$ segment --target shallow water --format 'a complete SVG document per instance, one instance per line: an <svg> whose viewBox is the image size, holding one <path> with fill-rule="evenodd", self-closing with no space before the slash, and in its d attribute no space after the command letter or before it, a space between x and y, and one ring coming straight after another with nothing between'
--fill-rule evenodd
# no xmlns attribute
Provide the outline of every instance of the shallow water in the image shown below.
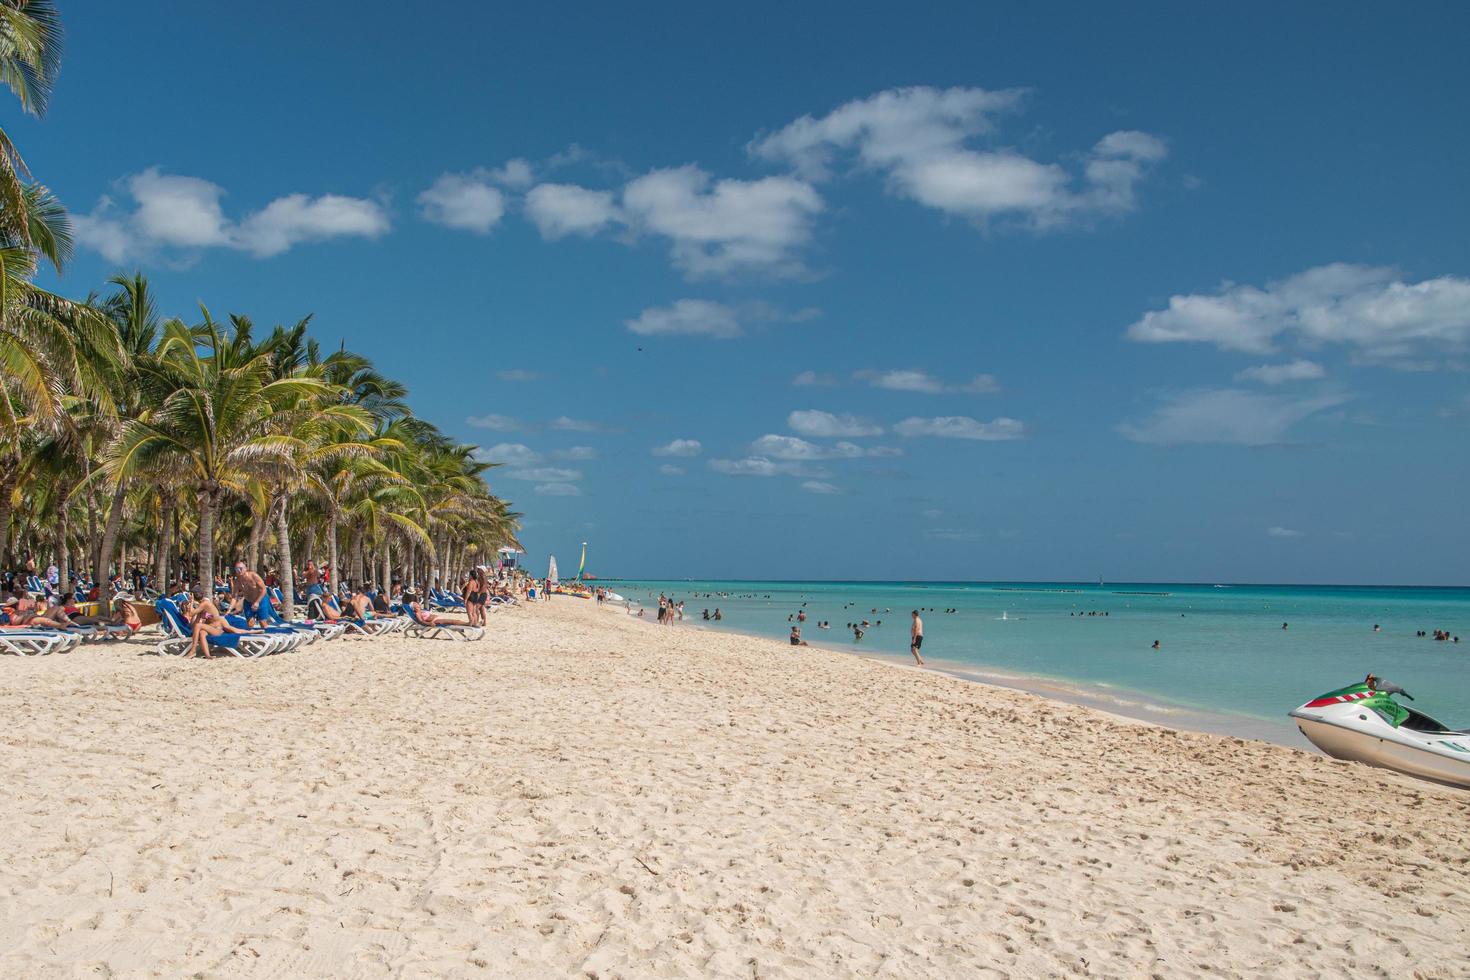
<svg viewBox="0 0 1470 980"><path fill-rule="evenodd" d="M1357 681L1370 671L1397 682L1416 697L1415 707L1455 727L1470 726L1470 588L1442 588L1170 584L630 581L606 580L600 583L654 610L660 591L686 603L684 624L785 638L793 624L787 618L804 609L803 637L814 644L908 662L909 611L918 607L925 622L924 658L935 667L1169 724L1304 745L1285 713L1317 694ZM865 619L873 623L857 643L846 624ZM1435 628L1461 636L1460 644L1432 640ZM720 608L722 622L704 622L701 611Z"/></svg>

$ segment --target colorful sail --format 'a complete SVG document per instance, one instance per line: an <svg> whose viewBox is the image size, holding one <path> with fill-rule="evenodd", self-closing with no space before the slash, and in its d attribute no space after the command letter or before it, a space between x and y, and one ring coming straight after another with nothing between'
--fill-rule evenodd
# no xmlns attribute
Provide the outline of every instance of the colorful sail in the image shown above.
<svg viewBox="0 0 1470 980"><path fill-rule="evenodd" d="M586 551L587 543L583 541L582 548L581 559L577 575L578 580L581 579L585 570L586 558Z"/></svg>

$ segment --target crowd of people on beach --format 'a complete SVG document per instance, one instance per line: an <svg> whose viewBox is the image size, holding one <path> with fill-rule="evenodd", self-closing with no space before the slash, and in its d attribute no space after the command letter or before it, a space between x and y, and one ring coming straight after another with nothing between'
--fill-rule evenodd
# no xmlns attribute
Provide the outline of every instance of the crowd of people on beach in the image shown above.
<svg viewBox="0 0 1470 980"><path fill-rule="evenodd" d="M256 635L286 626L271 597L280 595L283 580L273 567L261 574L238 560L210 595L183 573L157 589L137 564L125 571L109 568L110 608L87 615L82 607L99 603L103 584L90 574L74 573L64 588L55 563L40 572L32 555L19 567L0 574L0 627L63 630L105 626L124 627L129 635L160 621L160 600L171 601L192 641L184 658L212 658L210 640L228 634ZM534 584L524 577L494 576L486 565L475 565L460 577L458 594L443 592L437 579L421 593L394 574L386 588L371 582L336 581L331 566L311 560L293 571L294 602L305 609L304 625L349 621L361 624L376 618L409 615L422 626L485 626L488 603L513 601L527 594ZM445 604L463 612L463 616L444 615ZM430 595L438 607L430 609Z"/></svg>

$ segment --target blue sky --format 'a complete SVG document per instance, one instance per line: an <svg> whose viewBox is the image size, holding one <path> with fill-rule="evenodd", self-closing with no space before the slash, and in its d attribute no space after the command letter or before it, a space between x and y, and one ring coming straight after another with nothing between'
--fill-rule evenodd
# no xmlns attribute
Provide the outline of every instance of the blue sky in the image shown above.
<svg viewBox="0 0 1470 980"><path fill-rule="evenodd" d="M76 214L82 247L56 287L82 295L119 269L145 269L175 314L242 312L264 325L310 314L323 341L344 339L411 385L417 410L504 463L492 483L523 510L533 562L591 540L594 571L631 576L1395 582L1465 585L1470 431L1470 133L1463 124L1470 6L1328 5L769 4L705 5L394 5L66 2L67 51L49 118L4 121L34 169Z"/></svg>

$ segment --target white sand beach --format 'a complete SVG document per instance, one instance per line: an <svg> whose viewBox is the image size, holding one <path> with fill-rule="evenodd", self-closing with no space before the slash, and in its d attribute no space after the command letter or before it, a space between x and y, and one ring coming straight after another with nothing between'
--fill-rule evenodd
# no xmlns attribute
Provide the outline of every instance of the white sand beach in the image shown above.
<svg viewBox="0 0 1470 980"><path fill-rule="evenodd" d="M0 804L0 975L13 977L142 976L1045 976L1463 976L1470 972L1470 795L1272 745L1130 724L1078 706L834 653L694 629L662 629L574 599L494 615L485 641L341 641L254 662L160 660L136 642L0 664L4 792Z"/></svg>

